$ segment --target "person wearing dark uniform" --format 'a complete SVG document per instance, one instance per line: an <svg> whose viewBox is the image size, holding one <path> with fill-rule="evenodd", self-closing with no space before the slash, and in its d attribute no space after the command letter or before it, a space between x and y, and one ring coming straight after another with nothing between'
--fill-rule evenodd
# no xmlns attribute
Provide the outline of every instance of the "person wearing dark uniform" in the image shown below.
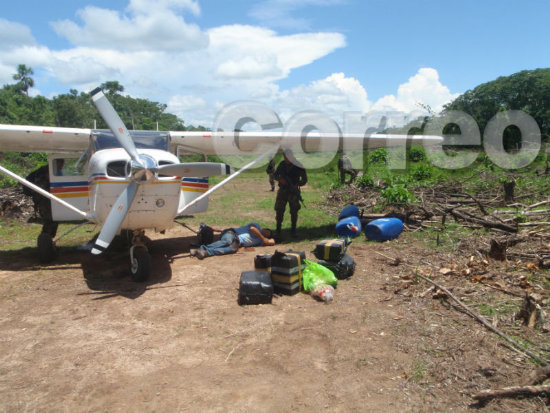
<svg viewBox="0 0 550 413"><path fill-rule="evenodd" d="M344 156L340 157L338 161L338 168L340 177L340 181L342 184L346 183L346 173L350 175L349 181L347 183L352 183L357 175L357 170L353 169L352 166L351 161L348 156Z"/></svg>
<svg viewBox="0 0 550 413"><path fill-rule="evenodd" d="M53 239L56 235L58 227L58 223L53 221L52 217L51 202L50 200L37 192L25 186L22 192L26 195L30 196L33 200L35 212L42 220L43 225L42 232L47 234ZM26 179L43 189L49 192L50 188L49 170L47 164L31 172L26 178Z"/></svg>
<svg viewBox="0 0 550 413"><path fill-rule="evenodd" d="M274 191L275 185L274 173L275 171L275 162L273 158L274 157L271 157L267 167L266 170L266 172L269 176L269 182L271 186L271 191Z"/></svg>
<svg viewBox="0 0 550 413"><path fill-rule="evenodd" d="M284 160L280 162L274 174L274 179L278 181L279 188L277 194L275 203L276 219L276 236L280 237L281 229L287 202L289 205L291 220L291 235L296 237L296 227L298 216L298 212L301 207L300 203L301 199L300 187L307 183L307 174L301 163L297 161L290 149L284 149Z"/></svg>

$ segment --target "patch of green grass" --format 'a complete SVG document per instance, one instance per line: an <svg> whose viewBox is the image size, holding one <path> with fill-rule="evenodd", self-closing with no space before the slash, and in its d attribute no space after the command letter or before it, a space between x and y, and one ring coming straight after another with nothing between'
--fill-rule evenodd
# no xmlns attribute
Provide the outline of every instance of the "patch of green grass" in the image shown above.
<svg viewBox="0 0 550 413"><path fill-rule="evenodd" d="M513 314L517 312L519 308L519 304L517 302L509 301L496 302L493 300L488 300L483 303L476 304L472 305L477 308L480 314L484 316L489 316L500 315Z"/></svg>
<svg viewBox="0 0 550 413"><path fill-rule="evenodd" d="M37 239L43 226L39 223L29 223L6 219L0 221L0 248L2 256L7 259L19 256L22 253L26 253L28 248L35 248ZM65 237L60 239L57 243L58 247L72 248L82 245L91 239L99 229L93 225L88 224L76 229ZM67 223L61 223L58 228L57 237L59 237L71 229L75 228L75 224Z"/></svg>
<svg viewBox="0 0 550 413"><path fill-rule="evenodd" d="M475 230L467 228L455 222L450 223L445 225L444 229L440 230L437 228L426 228L422 231L408 233L403 235L412 237L423 243L428 248L447 252L450 251L455 251L461 240L470 236L476 231L484 231L482 230Z"/></svg>
<svg viewBox="0 0 550 413"><path fill-rule="evenodd" d="M410 376L412 380L416 383L418 383L422 380L423 380L425 376L427 371L427 367L425 362L423 361L415 361L411 367L410 372Z"/></svg>
<svg viewBox="0 0 550 413"><path fill-rule="evenodd" d="M36 241L38 235L41 229L41 224L29 224L7 219L2 219L0 222L0 247L4 250L17 250L29 245Z"/></svg>

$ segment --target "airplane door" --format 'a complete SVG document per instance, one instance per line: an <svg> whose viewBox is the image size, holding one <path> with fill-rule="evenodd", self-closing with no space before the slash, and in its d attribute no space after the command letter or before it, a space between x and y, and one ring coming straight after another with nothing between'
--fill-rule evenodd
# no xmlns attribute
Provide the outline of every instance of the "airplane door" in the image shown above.
<svg viewBox="0 0 550 413"><path fill-rule="evenodd" d="M85 169L87 163L80 160L80 154L51 154L49 159L50 192L79 209L83 211L89 210L89 191L87 171ZM52 215L53 221L83 221L81 216L55 202L51 202Z"/></svg>

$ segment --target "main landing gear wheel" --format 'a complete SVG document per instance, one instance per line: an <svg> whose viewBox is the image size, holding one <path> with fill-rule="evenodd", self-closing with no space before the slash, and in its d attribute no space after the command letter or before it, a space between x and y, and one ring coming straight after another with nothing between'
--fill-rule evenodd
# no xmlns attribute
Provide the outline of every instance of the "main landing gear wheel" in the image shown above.
<svg viewBox="0 0 550 413"><path fill-rule="evenodd" d="M138 282L142 282L147 280L150 274L151 262L151 258L146 248L142 246L136 246L131 248L130 253L130 272L132 280Z"/></svg>
<svg viewBox="0 0 550 413"><path fill-rule="evenodd" d="M42 232L39 236L37 240L38 255L40 262L45 263L51 262L55 259L56 255L56 251L54 243L52 237L48 233Z"/></svg>

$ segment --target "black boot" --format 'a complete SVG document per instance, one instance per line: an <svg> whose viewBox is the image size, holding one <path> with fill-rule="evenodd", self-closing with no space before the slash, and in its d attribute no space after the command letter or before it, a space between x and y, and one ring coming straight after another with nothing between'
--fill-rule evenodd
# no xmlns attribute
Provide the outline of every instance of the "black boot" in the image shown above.
<svg viewBox="0 0 550 413"><path fill-rule="evenodd" d="M281 231L284 214L284 211L280 212L281 211L276 211L276 229L275 236L277 240L279 240L281 236Z"/></svg>
<svg viewBox="0 0 550 413"><path fill-rule="evenodd" d="M297 236L296 228L297 220L297 215L291 215L291 236L294 238L298 237Z"/></svg>

